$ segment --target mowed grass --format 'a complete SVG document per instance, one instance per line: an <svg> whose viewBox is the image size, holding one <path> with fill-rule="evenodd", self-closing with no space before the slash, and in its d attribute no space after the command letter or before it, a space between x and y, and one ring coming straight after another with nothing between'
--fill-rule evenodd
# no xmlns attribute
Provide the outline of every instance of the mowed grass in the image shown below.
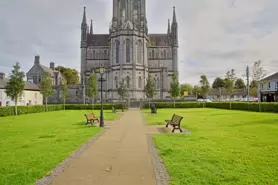
<svg viewBox="0 0 278 185"><path fill-rule="evenodd" d="M0 185L17 185L34 184L39 179L46 175L60 163L72 154L76 150L91 139L102 130L101 128L89 126L84 126L86 119L83 113L89 113L92 111L72 111L61 111L35 114L23 115L15 117L0 117ZM105 120L113 120L119 117L119 114L113 114L109 111L105 113ZM95 115L99 115L99 111L94 111Z"/></svg>
<svg viewBox="0 0 278 185"><path fill-rule="evenodd" d="M252 184L261 185L271 185L278 184L278 114L260 113L237 111L210 109L158 109L158 115L151 115L147 116L147 120L150 125L162 124L165 125L165 119L171 119L173 112L184 117L182 126L193 133L190 135L155 135L154 140L155 144L169 171L173 185L202 185L207 184L248 185Z"/></svg>

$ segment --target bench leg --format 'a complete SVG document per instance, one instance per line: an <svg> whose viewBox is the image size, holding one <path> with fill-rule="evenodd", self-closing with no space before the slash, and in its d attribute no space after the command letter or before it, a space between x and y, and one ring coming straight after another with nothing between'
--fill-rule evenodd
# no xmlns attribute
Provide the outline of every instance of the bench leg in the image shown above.
<svg viewBox="0 0 278 185"><path fill-rule="evenodd" d="M180 132L183 132L181 128L179 127Z"/></svg>
<svg viewBox="0 0 278 185"><path fill-rule="evenodd" d="M175 129L176 129L174 125L172 132L173 134Z"/></svg>
<svg viewBox="0 0 278 185"><path fill-rule="evenodd" d="M167 129L169 124L169 123L167 123L166 126Z"/></svg>

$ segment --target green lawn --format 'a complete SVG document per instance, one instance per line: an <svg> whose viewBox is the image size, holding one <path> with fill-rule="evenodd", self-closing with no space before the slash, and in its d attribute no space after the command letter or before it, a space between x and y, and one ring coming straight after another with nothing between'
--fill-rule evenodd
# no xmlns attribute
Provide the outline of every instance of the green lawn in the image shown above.
<svg viewBox="0 0 278 185"><path fill-rule="evenodd" d="M158 115L151 115L147 116L147 120L150 125L165 124L165 119L171 119L173 112L184 117L182 126L193 133L190 135L155 135L154 140L155 144L169 171L173 185L188 185L221 184L234 185L232 184L245 185L253 184L260 185L271 185L278 184L278 114L260 113L237 111L210 109L158 109ZM150 113L149 110L143 112Z"/></svg>
<svg viewBox="0 0 278 185"><path fill-rule="evenodd" d="M88 126L84 126L86 119L83 113L88 113L92 111L84 111L62 111L34 114L23 115L15 117L0 117L0 185L12 185L16 184L21 185L28 184L32 184L47 174L60 163L68 157L76 150L91 139L102 130L101 128ZM105 113L105 120L112 120L118 118L120 114L113 114L109 111ZM94 111L96 115L99 115L99 111Z"/></svg>

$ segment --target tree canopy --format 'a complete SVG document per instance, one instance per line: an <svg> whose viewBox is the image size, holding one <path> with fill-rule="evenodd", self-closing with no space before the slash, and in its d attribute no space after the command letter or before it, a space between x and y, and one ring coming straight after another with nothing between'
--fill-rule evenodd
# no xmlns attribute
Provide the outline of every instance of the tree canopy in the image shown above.
<svg viewBox="0 0 278 185"><path fill-rule="evenodd" d="M180 86L179 82L177 78L177 74L174 74L172 77L172 82L170 84L170 94L173 99L177 99L175 98L179 97L180 93Z"/></svg>
<svg viewBox="0 0 278 185"><path fill-rule="evenodd" d="M246 87L245 83L244 83L243 79L239 78L237 80L236 78L235 84L235 88L238 89L245 89Z"/></svg>
<svg viewBox="0 0 278 185"><path fill-rule="evenodd" d="M149 76L147 80L147 82L145 86L144 91L146 95L147 98L152 99L155 95L156 94L155 89L156 91L155 87L155 83L151 76Z"/></svg>
<svg viewBox="0 0 278 185"><path fill-rule="evenodd" d="M63 67L64 66L59 66L55 68L55 70L60 71L66 79L68 85L75 85L79 83L79 75L77 70Z"/></svg>
<svg viewBox="0 0 278 185"><path fill-rule="evenodd" d="M123 100L128 97L129 93L128 95L128 89L124 82L124 78L119 84L118 91L117 89L118 94L122 100Z"/></svg>
<svg viewBox="0 0 278 185"><path fill-rule="evenodd" d="M189 96L194 95L193 90L193 86L190 84L187 83L180 85L180 95L183 96L184 96L184 92L187 91Z"/></svg>
<svg viewBox="0 0 278 185"><path fill-rule="evenodd" d="M52 79L50 73L46 72L43 75L43 77L41 83L41 94L44 96L45 100L46 111L48 111L47 102L48 102L48 98L54 95L54 91L52 87Z"/></svg>
<svg viewBox="0 0 278 185"><path fill-rule="evenodd" d="M200 83L202 96L204 99L207 98L208 95L210 90L210 85L208 80L206 76L207 75L202 75L201 78Z"/></svg>
<svg viewBox="0 0 278 185"><path fill-rule="evenodd" d="M224 79L223 79L219 77L217 77L214 81L212 85L212 88L216 89L223 88L225 87L225 83Z"/></svg>

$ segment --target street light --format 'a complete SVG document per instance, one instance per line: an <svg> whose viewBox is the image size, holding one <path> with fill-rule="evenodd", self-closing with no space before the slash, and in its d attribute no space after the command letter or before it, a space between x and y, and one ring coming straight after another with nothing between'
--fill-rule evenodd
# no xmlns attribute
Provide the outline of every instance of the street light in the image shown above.
<svg viewBox="0 0 278 185"><path fill-rule="evenodd" d="M100 68L100 72L101 78L99 80L101 83L101 105L100 120L100 127L104 127L104 121L103 106L103 89L102 85L105 80L103 77L105 70L104 68Z"/></svg>

